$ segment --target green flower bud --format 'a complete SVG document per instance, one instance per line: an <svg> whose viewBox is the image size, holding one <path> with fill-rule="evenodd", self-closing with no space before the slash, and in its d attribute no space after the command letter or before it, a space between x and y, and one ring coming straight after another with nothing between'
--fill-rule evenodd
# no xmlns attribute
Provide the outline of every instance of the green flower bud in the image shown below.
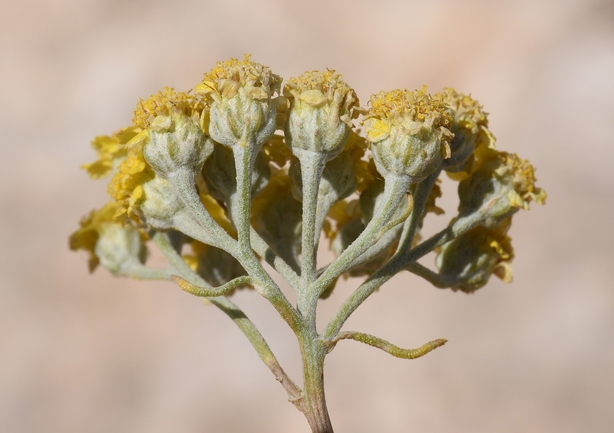
<svg viewBox="0 0 614 433"><path fill-rule="evenodd" d="M80 228L71 235L69 241L70 249L75 250L83 249L90 254L89 269L92 273L100 263L114 274L119 274L124 270L135 264L141 265L145 262L147 255L147 250L143 240L143 236L137 229L130 225L124 226L114 221L115 214L119 206L112 201L99 210L93 211L80 221Z"/></svg>
<svg viewBox="0 0 614 433"><path fill-rule="evenodd" d="M310 71L297 78L291 78L285 86L284 94L288 99L290 106L285 132L287 143L295 155L299 156L300 151L308 151L326 154L328 160L335 158L342 150L352 127L352 121L359 113L358 99L353 89L349 87L335 71L329 70L323 73L318 71Z"/></svg>
<svg viewBox="0 0 614 433"><path fill-rule="evenodd" d="M225 146L217 145L211 157L206 161L202 171L209 193L215 198L221 201L228 201L232 194L236 193L237 184L236 171L233 154L232 150ZM271 174L271 170L265 159L264 154L260 153L256 157L254 169L251 174L251 192L252 198L262 191L268 182Z"/></svg>
<svg viewBox="0 0 614 433"><path fill-rule="evenodd" d="M452 288L468 293L473 292L486 284L493 273L507 283L512 282L512 277L510 264L514 254L511 244L511 239L506 235L512 222L510 217L494 228L479 226L443 245L436 258L436 264L443 278L450 281L457 281Z"/></svg>
<svg viewBox="0 0 614 433"><path fill-rule="evenodd" d="M109 223L101 226L99 232L99 237L95 249L96 256L99 258L101 265L114 274L120 275L134 266L140 266L145 262L147 255L147 250L142 240L141 235L137 229L131 226L123 226L117 223Z"/></svg>
<svg viewBox="0 0 614 433"><path fill-rule="evenodd" d="M196 175L201 169L205 161L213 151L213 142L204 134L196 120L187 116L173 113L169 116L157 116L150 127L150 140L143 148L143 154L145 159L158 175L164 177L169 173L176 171L181 168L186 168Z"/></svg>
<svg viewBox="0 0 614 433"><path fill-rule="evenodd" d="M227 146L244 146L250 142L258 152L265 141L271 137L276 129L276 103L272 96L279 91L281 84L281 78L271 72L269 68L251 61L246 54L243 60L231 59L225 62L218 62L215 68L206 74L201 84L196 86L195 93L205 98L207 103L211 105L209 116L209 133L214 140Z"/></svg>
<svg viewBox="0 0 614 433"><path fill-rule="evenodd" d="M146 227L159 230L166 230L174 228L174 217L185 209L185 205L177 193L171 182L156 175L154 178L142 184L143 195L136 210L140 220Z"/></svg>
<svg viewBox="0 0 614 433"><path fill-rule="evenodd" d="M444 169L452 172L456 172L463 168L474 150L479 136L485 134L489 134L487 129L488 123L487 114L482 110L482 106L476 101L469 96L458 93L453 88L445 88L444 91L438 93L433 96L434 99L442 102L448 109L453 119L451 127L451 131L454 135L450 144L451 156L443 162Z"/></svg>
<svg viewBox="0 0 614 433"><path fill-rule="evenodd" d="M528 210L531 200L541 204L545 203L546 195L544 190L535 186L535 180L534 169L528 160L522 160L516 155L490 149L482 162L481 167L466 179L460 182L458 191L460 200L459 209L459 215L464 216L481 211L483 218L483 224L489 227L497 226L504 220L521 208Z"/></svg>
<svg viewBox="0 0 614 433"><path fill-rule="evenodd" d="M414 182L419 182L435 171L445 158L451 157L449 144L452 134L449 129L452 119L445 106L427 95L424 86L421 90L413 92L406 90L394 90L390 92L381 92L371 97L369 110L363 123L367 134L367 140L371 142L374 161L379 172L385 177L391 174L399 176L407 176Z"/></svg>
<svg viewBox="0 0 614 433"><path fill-rule="evenodd" d="M143 147L143 157L159 176L165 177L169 173L185 167L195 174L199 171L204 161L211 153L213 149L213 144L200 127L201 120L207 111L206 107L192 96L184 92L176 92L171 88L164 89L146 100L141 100L135 109L133 123L142 129L142 133L133 139L135 144L127 143L134 146L138 140Z"/></svg>

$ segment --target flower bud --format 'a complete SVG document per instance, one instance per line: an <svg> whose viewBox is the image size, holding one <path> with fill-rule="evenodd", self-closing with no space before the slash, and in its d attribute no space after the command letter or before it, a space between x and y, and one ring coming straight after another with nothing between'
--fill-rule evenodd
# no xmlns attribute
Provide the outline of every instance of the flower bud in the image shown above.
<svg viewBox="0 0 614 433"><path fill-rule="evenodd" d="M534 169L528 160L522 160L517 155L493 150L489 153L488 160L484 161L481 167L469 177L459 183L459 213L462 217L480 211L483 215L483 224L490 227L494 227L521 208L528 210L531 201L541 204L545 204L546 194L544 190L535 186L535 180Z"/></svg>
<svg viewBox="0 0 614 433"><path fill-rule="evenodd" d="M507 218L500 225L493 228L478 226L442 246L436 258L436 263L441 275L444 279L457 282L452 288L455 290L459 289L464 292L471 293L485 285L493 273L507 283L512 282L512 277L510 264L514 254L511 244L511 239L506 235L511 223L511 218Z"/></svg>
<svg viewBox="0 0 614 433"><path fill-rule="evenodd" d="M136 209L136 211L141 221L146 227L159 230L166 230L174 228L174 217L185 208L185 204L178 195L174 187L171 182L159 176L155 176L154 178L142 184L143 195Z"/></svg>
<svg viewBox="0 0 614 433"><path fill-rule="evenodd" d="M117 274L131 265L136 263L140 264L144 263L147 255L147 250L144 244L142 234L135 228L131 226L123 226L113 221L117 208L117 203L109 203L99 210L93 211L80 222L80 228L70 236L69 243L71 250L84 249L90 254L89 269L92 273L100 263L112 273Z"/></svg>
<svg viewBox="0 0 614 433"><path fill-rule="evenodd" d="M245 146L249 141L254 146L257 153L265 141L269 139L276 129L276 104L272 97L280 89L281 78L271 72L269 68L250 60L250 56L246 55L243 60L231 59L225 62L218 62L215 68L206 74L201 84L196 86L195 93L204 98L211 107L209 115L209 133L215 141L231 147L236 145Z"/></svg>
<svg viewBox="0 0 614 433"><path fill-rule="evenodd" d="M193 97L185 93L176 93L173 89L165 88L164 91L152 96L148 100L140 102L135 111L134 123L141 125L149 131L149 140L144 145L143 152L145 160L162 177L181 168L186 168L195 175L200 171L204 162L213 150L213 144L200 127L200 119L205 108Z"/></svg>
<svg viewBox="0 0 614 433"><path fill-rule="evenodd" d="M451 157L449 144L452 134L449 129L452 119L446 107L439 101L432 99L423 89L413 92L406 90L394 90L390 92L381 92L371 97L369 110L363 123L367 134L367 140L371 142L374 161L379 172L385 177L391 174L399 176L407 176L414 182L419 182L435 171L445 158Z"/></svg>
<svg viewBox="0 0 614 433"><path fill-rule="evenodd" d="M285 131L286 140L295 155L303 151L317 152L326 154L328 160L335 158L343 149L349 133L352 127L352 121L359 113L358 99L353 89L349 87L335 71L327 70L326 72L312 71L306 73L297 78L291 78L284 87L284 95L288 98L290 105Z"/></svg>
<svg viewBox="0 0 614 433"><path fill-rule="evenodd" d="M469 96L458 93L453 88L445 88L444 91L438 93L433 96L434 99L442 102L448 109L453 119L451 127L451 131L454 135L450 143L451 157L443 161L444 169L453 172L461 170L473 152L475 148L479 135L487 133L488 119L480 104Z"/></svg>

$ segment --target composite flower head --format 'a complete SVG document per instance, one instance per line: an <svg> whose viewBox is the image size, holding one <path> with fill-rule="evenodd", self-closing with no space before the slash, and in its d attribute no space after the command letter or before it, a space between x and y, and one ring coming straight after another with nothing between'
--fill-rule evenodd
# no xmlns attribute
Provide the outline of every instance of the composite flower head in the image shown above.
<svg viewBox="0 0 614 433"><path fill-rule="evenodd" d="M460 182L458 190L460 199L459 210L459 215L466 215L476 212L481 212L483 216L485 225L494 226L521 208L527 210L531 201L541 204L545 204L546 194L544 190L536 186L535 170L528 160L523 160L515 154L490 150L487 154L480 156L480 167L466 179Z"/></svg>
<svg viewBox="0 0 614 433"><path fill-rule="evenodd" d="M294 152L302 150L325 153L330 160L338 155L342 150L352 127L352 119L357 117L359 113L359 102L355 92L333 69L325 72L317 71L309 71L298 77L289 79L284 88L284 96L288 99L290 108L285 130L288 145L292 148Z"/></svg>
<svg viewBox="0 0 614 433"><path fill-rule="evenodd" d="M452 289L459 289L466 293L470 293L484 286L488 281L493 273L507 283L512 281L511 268L510 264L514 256L511 240L507 234L511 223L511 218L508 218L496 227L490 228L478 226L443 246L437 255L436 262L442 276L447 280L453 282Z"/></svg>
<svg viewBox="0 0 614 433"><path fill-rule="evenodd" d="M276 128L276 103L273 96L280 91L281 78L271 72L270 68L250 60L250 56L246 55L242 60L232 58L224 62L218 62L214 68L204 76L203 81L195 87L195 93L204 99L211 106L209 122L209 133L214 140L228 146L252 144L259 148L274 132Z"/></svg>
<svg viewBox="0 0 614 433"><path fill-rule="evenodd" d="M79 229L72 234L69 239L69 245L72 250L86 250L89 254L89 269L92 273L100 263L113 273L117 273L124 267L132 262L144 263L147 251L143 241L144 237L138 230L130 226L123 226L117 223L114 218L117 208L117 204L112 202L107 204L100 209L92 211L81 220Z"/></svg>
<svg viewBox="0 0 614 433"><path fill-rule="evenodd" d="M201 169L204 162L213 150L213 143L206 135L201 126L201 119L205 118L207 107L193 96L183 92L175 92L171 87L164 90L139 103L136 108L133 123L143 128L148 134L148 139L143 148L144 157L157 174L164 177L169 173L181 169L187 169L195 174Z"/></svg>
<svg viewBox="0 0 614 433"><path fill-rule="evenodd" d="M452 123L452 118L444 104L428 95L424 87L419 91L397 90L381 92L371 97L369 110L363 122L367 138L371 143L374 158L378 171L383 175L394 174L398 176L408 176L417 182L431 174L445 159L451 157L450 144L452 134L449 129Z"/></svg>
<svg viewBox="0 0 614 433"><path fill-rule="evenodd" d="M483 111L482 106L475 100L469 96L457 92L451 88L446 88L441 92L435 94L433 98L443 103L448 109L452 117L451 131L454 135L450 143L451 156L443 162L446 170L457 171L464 166L468 159L475 149L476 141L480 139L484 140L483 135L490 133L487 129L488 125L487 113Z"/></svg>

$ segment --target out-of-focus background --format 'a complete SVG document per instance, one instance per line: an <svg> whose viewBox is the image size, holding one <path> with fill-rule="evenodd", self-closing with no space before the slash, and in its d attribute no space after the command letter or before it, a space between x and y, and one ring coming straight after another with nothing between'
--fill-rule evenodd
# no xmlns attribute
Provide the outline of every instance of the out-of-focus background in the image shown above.
<svg viewBox="0 0 614 433"><path fill-rule="evenodd" d="M336 431L358 433L387 432L610 432L614 423L614 169L614 4L607 0L424 1L360 0L331 1L233 0L227 1L3 0L0 9L0 431L14 433L308 432L307 424L233 323L214 307L207 307L169 283L132 281L112 278L103 268L89 276L85 256L68 251L67 239L83 214L107 201L105 181L92 182L78 166L95 158L88 144L95 135L107 134L129 124L134 103L167 85L186 91L216 62L248 53L286 79L312 69L335 68L354 86L364 105L375 91L428 86L432 92L449 85L478 99L488 112L499 147L530 159L537 168L538 184L549 192L548 205L517 214L511 233L516 253L512 286L495 280L473 295L437 290L407 274L397 276L359 309L345 328L376 334L404 347L416 347L433 338L449 338L448 345L415 361L400 360L356 342L342 342L327 359L326 378L329 408ZM236 298L262 330L287 371L299 381L298 345L274 311L253 293L240 293ZM327 319L358 282L346 281L324 305L321 320ZM453 211L453 199L443 200L444 206ZM434 224L446 225L451 212Z"/></svg>

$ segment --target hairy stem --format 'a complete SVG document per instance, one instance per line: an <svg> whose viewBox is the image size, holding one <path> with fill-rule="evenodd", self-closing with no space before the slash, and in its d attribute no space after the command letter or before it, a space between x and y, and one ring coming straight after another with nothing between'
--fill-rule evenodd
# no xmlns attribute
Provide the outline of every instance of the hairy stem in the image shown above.
<svg viewBox="0 0 614 433"><path fill-rule="evenodd" d="M358 237L318 278L315 283L318 292L318 296L338 277L349 269L354 261L372 245L374 244L380 231L389 224L392 216L405 196L409 185L410 179L406 177L396 177L390 176L386 181L384 189L384 205L376 211L376 213L363 231Z"/></svg>
<svg viewBox="0 0 614 433"><path fill-rule="evenodd" d="M352 313L372 294L387 281L411 263L416 261L437 247L449 241L473 228L480 220L482 216L473 214L471 216L455 219L453 223L438 233L409 251L406 255L398 251L386 264L372 275L363 283L346 299L329 323L321 336L326 339L333 339L339 332L344 324Z"/></svg>
<svg viewBox="0 0 614 433"><path fill-rule="evenodd" d="M213 237L219 241L223 249L237 259L250 276L258 283L255 288L258 293L269 301L293 330L297 330L301 319L298 313L290 303L275 282L265 270L254 254L252 249L239 248L238 243L221 227L215 221L203 205L198 195L192 174L187 170L181 169L171 173L168 177L175 187L178 193L187 206L192 212L192 217L199 223L209 236ZM249 208L249 194L246 199L239 194L239 209ZM239 223L245 227L242 229L244 238L246 231L249 245L249 210L246 217L247 231L244 222ZM246 241L244 239L242 247ZM243 203L247 200L247 204Z"/></svg>
<svg viewBox="0 0 614 433"><path fill-rule="evenodd" d="M324 361L327 351L324 345L313 330L309 329L299 335L299 341L301 349L303 368L303 393L302 410L306 417L313 433L333 433L332 425L330 419L327 409L324 388Z"/></svg>
<svg viewBox="0 0 614 433"><path fill-rule="evenodd" d="M320 234L315 232L318 196L320 181L326 162L326 158L324 154L318 152L302 151L299 158L301 168L302 186L302 241L301 284L297 299L297 308L315 329L315 317L318 293L312 293L312 284L316 277L317 257L317 247Z"/></svg>
<svg viewBox="0 0 614 433"><path fill-rule="evenodd" d="M287 375L279 363L268 345L256 327L240 308L229 299L225 297L206 298L231 318L248 339L258 354L261 359L274 375L276 379L282 384L288 395L288 399L300 409L302 393L300 389ZM192 284L202 286L208 286L207 282L201 278L198 274L191 270L174 248L169 239L167 234L158 232L153 236L153 240L168 260L172 267L188 281Z"/></svg>

